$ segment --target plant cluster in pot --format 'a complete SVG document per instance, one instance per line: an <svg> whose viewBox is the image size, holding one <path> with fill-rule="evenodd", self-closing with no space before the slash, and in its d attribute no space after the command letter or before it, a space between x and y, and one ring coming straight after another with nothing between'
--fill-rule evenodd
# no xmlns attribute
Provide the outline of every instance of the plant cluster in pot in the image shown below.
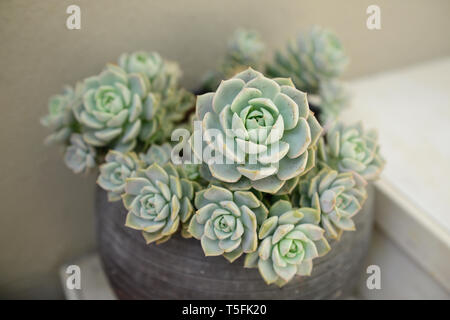
<svg viewBox="0 0 450 320"><path fill-rule="evenodd" d="M377 178L384 165L374 131L364 131L361 124L344 125L337 120L339 111L349 99L338 79L348 61L334 33L315 26L287 45L286 53L278 52L272 63L263 63L265 45L255 31L238 30L231 39L226 53L215 70L203 77L202 94L196 96L178 85L181 73L177 64L163 59L158 53L138 52L122 55L116 64L109 64L99 75L88 78L49 100L49 113L41 122L53 131L46 141L64 146L66 164L76 173L87 172L99 166L97 197L97 227L98 245L105 272L117 296L123 299L316 299L345 297L352 290L369 244L373 219L373 192L369 182Z"/></svg>

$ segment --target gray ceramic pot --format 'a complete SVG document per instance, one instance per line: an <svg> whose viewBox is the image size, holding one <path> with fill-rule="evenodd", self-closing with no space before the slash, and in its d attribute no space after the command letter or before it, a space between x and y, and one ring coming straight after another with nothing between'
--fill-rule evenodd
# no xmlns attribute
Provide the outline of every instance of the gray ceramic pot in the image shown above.
<svg viewBox="0 0 450 320"><path fill-rule="evenodd" d="M97 189L97 229L99 252L109 281L118 298L123 299L331 299L342 298L351 293L362 269L364 259L369 245L373 223L373 207L374 195L373 188L369 188L369 197L362 210L354 219L357 231L344 233L340 240L331 242L332 249L326 256L314 260L313 274L308 277L298 277L281 289L274 285L267 286L256 269L243 269L243 256L232 264L222 257L205 257L198 240L192 239L185 239L178 235L173 237L167 242L160 245L146 245L140 232L124 227L126 211L121 202L109 203L103 190Z"/></svg>

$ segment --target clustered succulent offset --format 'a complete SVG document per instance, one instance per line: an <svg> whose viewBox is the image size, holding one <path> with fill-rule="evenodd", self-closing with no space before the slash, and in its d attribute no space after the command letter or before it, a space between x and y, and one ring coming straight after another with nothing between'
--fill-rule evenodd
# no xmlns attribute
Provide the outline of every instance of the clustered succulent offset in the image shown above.
<svg viewBox="0 0 450 320"><path fill-rule="evenodd" d="M75 133L70 136L70 144L66 150L64 158L66 164L73 172L78 173L85 172L95 167L96 163L95 159L96 155L95 149L84 141L81 135Z"/></svg>
<svg viewBox="0 0 450 320"><path fill-rule="evenodd" d="M320 224L326 232L327 237L337 239L341 236L343 231L351 231L355 230L355 225L352 218L361 208L367 196L365 189L357 185L351 172L338 173L337 171L325 168L308 179L303 180L299 183L297 192L292 195L292 201L300 207L310 207L316 209L321 213Z"/></svg>
<svg viewBox="0 0 450 320"><path fill-rule="evenodd" d="M343 71L348 63L348 59L339 40L335 34L325 29L315 26L304 34L300 34L296 41L289 42L286 53L277 52L274 63L268 66L268 74L275 77L291 77L296 87L309 93L316 93L322 80L326 80L338 77Z"/></svg>
<svg viewBox="0 0 450 320"><path fill-rule="evenodd" d="M179 68L178 64L165 60L156 52L149 52L140 51L129 54L125 53L120 56L118 62L119 66L129 73L142 73L146 76L150 83L150 91L160 93L165 97L169 95L169 91L177 86L181 75L181 71Z"/></svg>
<svg viewBox="0 0 450 320"><path fill-rule="evenodd" d="M48 108L49 113L45 116L41 118L41 124L46 127L54 131L45 139L45 143L48 144L64 143L68 141L72 132L73 132L76 125L73 113L72 112L72 105L75 95L75 89L67 85L64 90L63 94L54 95L49 99Z"/></svg>
<svg viewBox="0 0 450 320"><path fill-rule="evenodd" d="M148 244L165 242L178 232L184 237L198 239L205 256L222 256L231 263L244 256L244 267L257 269L266 283L283 286L297 276L311 275L313 260L326 254L342 234L356 229L353 218L361 209L367 196L366 184L379 176L384 166L375 131L365 132L360 124L344 125L336 120L341 109L347 104L348 96L338 79L348 60L337 37L329 31L316 27L289 44L285 54L277 53L273 63L263 66L264 44L255 31L238 30L228 44L227 51L216 70L210 74L202 89L211 91L196 97L179 85L181 71L176 63L163 59L158 53L138 51L121 55L116 65L108 64L99 75L90 77L50 99L47 115L40 122L52 131L45 142L64 146L66 165L76 173L86 172L99 166L98 185L106 192L109 201L121 200L128 212L124 222L127 227L140 231ZM170 137L175 128L188 133L178 145L171 144ZM175 161L175 156L187 160L183 162Z"/></svg>
<svg viewBox="0 0 450 320"><path fill-rule="evenodd" d="M260 36L255 30L237 29L229 40L225 55L218 70L210 71L204 78L203 86L209 90L216 90L221 81L230 78L236 74L250 67L257 70L261 69L263 62L263 58L265 50L265 45Z"/></svg>
<svg viewBox="0 0 450 320"><path fill-rule="evenodd" d="M125 152L134 149L138 140L148 141L157 130L158 122L154 116L159 103L150 91L149 80L140 73L127 73L119 67L109 64L100 75L88 78L84 81L82 97L74 108L74 113L78 120L85 128L83 135L84 140L92 146L101 147L111 145L113 149Z"/></svg>
<svg viewBox="0 0 450 320"><path fill-rule="evenodd" d="M158 145L154 144L150 147L146 153L140 153L139 158L148 166L154 163L156 163L160 165L164 165L170 161L171 155L171 147L169 143L166 143L162 145Z"/></svg>
<svg viewBox="0 0 450 320"><path fill-rule="evenodd" d="M252 192L246 191L238 191L232 192L224 188L212 186L207 189L197 192L195 199L195 206L199 209L190 222L188 230L194 237L200 240L205 255L210 256L224 255L231 263L244 253L249 253L255 251L258 243L257 238L257 228L266 218L268 211L264 205Z"/></svg>
<svg viewBox="0 0 450 320"><path fill-rule="evenodd" d="M277 52L273 63L268 64L267 69L267 74L273 77L290 77L297 88L310 94L316 95L322 112L321 117L325 122L331 118L335 118L339 115L340 111L348 105L348 95L338 79L347 66L349 60L344 51L342 45L336 35L332 32L317 26L313 26L306 34L300 34L296 40L289 42L285 53Z"/></svg>
<svg viewBox="0 0 450 320"><path fill-rule="evenodd" d="M326 123L332 121L338 117L342 109L348 106L349 100L349 95L340 82L335 80L330 80L328 81L323 81L320 83L318 95L320 100L319 103L322 112L320 116L322 121L322 122Z"/></svg>
<svg viewBox="0 0 450 320"><path fill-rule="evenodd" d="M178 64L164 59L156 52L146 52L140 51L129 54L123 54L119 59L118 63L123 69L129 73L141 73L145 75L149 81L150 85L149 90L158 97L160 108L160 118L164 118L164 125L160 126L160 131L157 133L158 137L169 138L174 126L173 124L184 119L186 113L192 108L195 103L195 99L193 94L183 88L179 88L179 80L182 74Z"/></svg>
<svg viewBox="0 0 450 320"><path fill-rule="evenodd" d="M245 66L245 68L249 66L255 68L260 67L264 52L265 48L265 44L263 43L259 34L253 30L238 29L235 32L229 42L226 57L227 64L230 66L235 65Z"/></svg>
<svg viewBox="0 0 450 320"><path fill-rule="evenodd" d="M288 282L296 275L310 275L312 270L312 260L327 253L330 248L328 243L324 236L324 230L316 225L318 212L310 208L293 208L290 202L285 200L279 200L270 208L268 220L266 219L259 230L258 236L261 241L258 250L246 256L245 266L250 268L254 267L258 267L260 274L268 284L275 283L281 287Z"/></svg>
<svg viewBox="0 0 450 320"><path fill-rule="evenodd" d="M102 188L108 192L108 201L117 201L121 199L121 194L123 194L125 189L125 183L127 178L133 177L136 175L136 171L141 167L141 163L135 152L129 152L125 154L111 149L105 157L105 163L100 166L100 173L97 182Z"/></svg>
<svg viewBox="0 0 450 320"><path fill-rule="evenodd" d="M320 142L320 158L329 166L342 172L352 172L356 180L360 184L366 181L377 179L384 166L385 161L381 156L379 152L379 146L377 140L377 135L376 131L372 130L365 132L360 122L352 125L345 125L341 123L336 123L326 134L327 143Z"/></svg>
<svg viewBox="0 0 450 320"><path fill-rule="evenodd" d="M123 201L125 208L129 210L126 220L126 226L141 231L147 243L157 242L161 243L169 239L182 223L187 223L193 211L192 201L194 197L194 186L192 182L180 176L180 173L170 162L163 166L154 163L146 169L137 170L136 176L126 180L125 193L123 196Z"/></svg>
<svg viewBox="0 0 450 320"><path fill-rule="evenodd" d="M309 109L306 94L296 89L289 79L270 79L250 68L222 82L216 92L208 93L198 97L196 109L197 119L201 121L203 129L208 136L210 132L217 132L221 135L214 141L207 141L207 145L226 160L221 163L213 162L208 164L211 175L216 179L225 183L232 190L253 188L260 191L270 193L284 192L289 193L298 181L299 176L305 173L314 166L315 152L314 147L323 129Z"/></svg>
<svg viewBox="0 0 450 320"><path fill-rule="evenodd" d="M163 143L170 139L171 131L177 123L185 119L187 112L193 108L195 99L193 94L179 86L181 71L176 63L165 60L156 52L147 53L140 51L129 54L123 54L118 61L118 65L108 64L100 74L78 82L74 88L69 86L59 95L52 96L49 101L48 114L41 118L41 124L53 131L44 141L48 144L61 144L68 150L70 143L70 135L75 134L80 135L83 143L92 148L96 155L95 159L101 163L109 149L125 153L129 151L142 152L147 150L149 146L155 143ZM77 173L86 171L77 169ZM92 167L96 167L99 163L95 163Z"/></svg>

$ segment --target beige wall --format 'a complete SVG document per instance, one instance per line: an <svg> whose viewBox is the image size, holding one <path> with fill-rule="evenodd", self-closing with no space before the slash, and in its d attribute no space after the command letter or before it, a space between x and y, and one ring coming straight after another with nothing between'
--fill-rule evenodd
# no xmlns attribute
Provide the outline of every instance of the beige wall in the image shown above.
<svg viewBox="0 0 450 320"><path fill-rule="evenodd" d="M0 144L1 148L0 169L0 298L28 297L57 298L62 296L56 272L58 266L67 260L94 248L93 213L93 195L95 176L75 176L64 167L58 149L45 147L41 144L46 132L39 124L38 118L46 112L47 99L51 94L59 92L64 83L70 83L98 72L105 62L115 60L121 52L138 49L157 50L167 57L178 60L185 72L184 83L191 89L197 85L200 74L215 64L225 45L224 39L238 26L251 27L261 32L271 49L278 47L304 27L316 23L333 29L339 34L352 60L346 76L348 78L398 67L449 54L450 0L391 0L269 1L193 0L151 1L136 0L104 1L52 0L48 1L0 0ZM365 26L367 5L374 3L380 5L382 12L382 31L368 31ZM70 31L65 28L66 8L69 4L79 4L82 11L82 30Z"/></svg>

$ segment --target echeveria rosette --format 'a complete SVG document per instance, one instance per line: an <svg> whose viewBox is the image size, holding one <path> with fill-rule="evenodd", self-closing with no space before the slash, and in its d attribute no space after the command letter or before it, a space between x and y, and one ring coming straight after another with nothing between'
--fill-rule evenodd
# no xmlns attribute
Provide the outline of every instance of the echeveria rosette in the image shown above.
<svg viewBox="0 0 450 320"><path fill-rule="evenodd" d="M226 68L232 68L237 65L243 66L243 70L249 67L257 69L261 66L261 62L265 51L265 45L262 40L260 34L254 30L238 29L229 40L225 60ZM229 76L233 76L234 74L229 74Z"/></svg>
<svg viewBox="0 0 450 320"><path fill-rule="evenodd" d="M164 124L157 133L158 140L168 140L174 127L174 123L184 119L186 112L194 108L195 100L194 95L188 91L182 88L178 88L179 80L182 74L178 64L164 59L156 52L150 52L138 51L130 54L122 54L119 59L119 66L129 73L141 73L145 75L149 81L150 85L150 91L154 94L159 97L160 102L159 115Z"/></svg>
<svg viewBox="0 0 450 320"><path fill-rule="evenodd" d="M304 174L315 165L315 146L322 130L320 125L309 108L305 93L297 90L289 79L270 79L250 68L230 79L223 81L215 92L197 96L196 118L201 120L207 146L216 152L216 157L223 155L224 162L204 160L212 176L232 190L246 190L253 188L263 192L274 194L278 192L289 193L296 185L300 175ZM219 137L208 139L208 132L220 132ZM199 154L194 142L194 152L200 160L203 155Z"/></svg>
<svg viewBox="0 0 450 320"><path fill-rule="evenodd" d="M129 73L143 73L148 79L150 83L150 90L153 92L159 93L163 95L163 97L167 96L168 90L177 86L181 75L181 71L177 63L171 62L164 59L156 52L137 51L130 54L125 53L120 56L118 62L119 66Z"/></svg>
<svg viewBox="0 0 450 320"><path fill-rule="evenodd" d="M162 166L163 166L170 161L171 157L171 153L172 149L169 143L165 143L161 145L153 144L152 144L148 150L144 153L140 153L139 158L148 166L153 165L151 164L156 163Z"/></svg>
<svg viewBox="0 0 450 320"><path fill-rule="evenodd" d="M338 77L343 71L348 63L348 59L338 38L335 34L328 30L315 26L304 34L300 34L296 41L289 42L285 55L277 51L274 63L267 67L268 74L275 77L290 77L298 88L309 93L317 93L321 81Z"/></svg>
<svg viewBox="0 0 450 320"><path fill-rule="evenodd" d="M232 192L224 188L216 186L209 187L196 193L195 204L198 209L195 215L192 218L188 230L192 236L201 241L202 248L206 256L215 256L222 255L231 262L235 260L243 254L255 251L258 243L257 236L257 228L267 216L268 211L261 201L251 191L240 191Z"/></svg>
<svg viewBox="0 0 450 320"><path fill-rule="evenodd" d="M167 96L161 100L160 107L161 105L161 115L163 126L161 126L159 135L160 134L163 140L170 140L171 135L175 127L180 127L183 123L181 122L187 121L187 114L194 109L195 105L195 96L190 92L182 88L173 88L168 91Z"/></svg>
<svg viewBox="0 0 450 320"><path fill-rule="evenodd" d="M258 236L260 240L258 250L252 253L246 255L244 266L248 268L258 268L261 275L267 284L276 283L279 287L283 286L291 280L297 275L301 276L310 275L312 270L313 265L312 260L317 257L325 255L330 250L330 246L324 236L324 230L317 225L320 218L320 212L312 208L293 208L290 202L285 200L279 200L271 206L269 213L269 217L264 221L259 230Z"/></svg>
<svg viewBox="0 0 450 320"><path fill-rule="evenodd" d="M76 133L73 133L70 138L70 143L65 152L64 159L67 166L75 173L80 173L90 171L88 170L96 167L96 152L94 148L86 143L81 135Z"/></svg>
<svg viewBox="0 0 450 320"><path fill-rule="evenodd" d="M302 180L299 184L298 190L292 196L292 202L301 207L311 207L319 210L321 214L320 225L325 229L327 237L338 240L344 231L355 231L355 226L352 217L359 212L367 196L365 188L357 185L351 172L339 173L328 168L323 168L320 172L316 173L310 180Z"/></svg>
<svg viewBox="0 0 450 320"><path fill-rule="evenodd" d="M165 112L165 118L173 122L178 122L184 120L186 112L193 109L195 105L195 96L190 92L182 88L174 89L169 90L167 97L161 102L163 108Z"/></svg>
<svg viewBox="0 0 450 320"><path fill-rule="evenodd" d="M75 89L69 86L66 86L62 94L54 95L49 99L48 108L48 114L41 118L41 124L53 131L50 135L46 137L45 142L47 145L60 143L61 144L67 143L76 126L76 124L72 109L75 98ZM79 88L78 84L77 88Z"/></svg>
<svg viewBox="0 0 450 320"><path fill-rule="evenodd" d="M363 185L368 181L377 179L384 166L385 162L379 151L378 136L376 130L364 131L361 121L352 125L345 125L342 123L335 123L329 130L326 135L326 143L322 138L319 144L319 154L322 162L328 166L341 172L352 172L358 185Z"/></svg>
<svg viewBox="0 0 450 320"><path fill-rule="evenodd" d="M141 167L142 163L134 152L123 153L113 150L111 150L106 154L105 161L106 162L99 166L100 172L97 182L107 193L108 199L110 202L121 200L121 196L125 190L126 179L135 176L137 170Z"/></svg>
<svg viewBox="0 0 450 320"><path fill-rule="evenodd" d="M192 182L180 176L180 172L169 162L163 166L154 163L146 169L140 169L136 172L136 176L126 180L125 193L122 197L125 206L128 211L125 225L136 230L141 230L144 238L148 244L153 242L160 243L168 240L178 229L181 223L188 223L193 211L192 201L194 197L194 186Z"/></svg>
<svg viewBox="0 0 450 320"><path fill-rule="evenodd" d="M158 105L158 99L149 91L150 87L148 79L141 73L126 73L122 68L109 64L98 76L88 78L84 81L82 97L74 109L76 117L83 127L83 137L87 143L95 147L111 147L122 152L131 151L136 145L138 139L144 142L149 142L158 128L158 121L155 115Z"/></svg>
<svg viewBox="0 0 450 320"><path fill-rule="evenodd" d="M349 100L349 95L342 84L336 80L331 80L329 81L323 81L320 83L318 95L320 99L319 105L321 110L320 119L323 123L334 121L338 117L342 110L348 106Z"/></svg>
<svg viewBox="0 0 450 320"><path fill-rule="evenodd" d="M227 79L233 76L237 73L243 71L249 67L257 70L261 69L265 50L265 45L261 38L260 34L254 30L241 29L237 29L229 39L225 55L218 69L207 73L204 78L203 85L208 90L216 90L221 80Z"/></svg>

